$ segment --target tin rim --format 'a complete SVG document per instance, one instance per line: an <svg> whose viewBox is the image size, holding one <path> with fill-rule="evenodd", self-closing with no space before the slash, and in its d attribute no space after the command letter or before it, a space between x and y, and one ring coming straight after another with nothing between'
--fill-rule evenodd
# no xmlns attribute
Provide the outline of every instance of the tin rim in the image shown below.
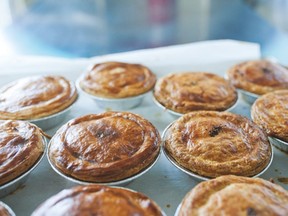
<svg viewBox="0 0 288 216"><path fill-rule="evenodd" d="M288 148L288 143L278 138L269 136L269 138L274 146L275 146L281 150L287 152L287 150L284 150L282 147L277 144L280 143L286 147Z"/></svg>
<svg viewBox="0 0 288 216"><path fill-rule="evenodd" d="M180 113L167 108L163 105L156 99L154 95L153 94L153 98L152 99L155 104L159 107L165 111L169 112L169 113L174 115L178 117L180 117L186 114L187 113ZM233 105L232 105L228 108L226 110L220 111L218 112L227 112L232 110L236 107L239 100L239 95L237 91L236 90L237 95L237 99ZM197 111L202 111L202 110L194 110ZM203 109L204 112L205 109ZM189 112L194 112L192 111L191 111ZM207 111L209 111L208 109ZM213 111L212 109L211 111Z"/></svg>
<svg viewBox="0 0 288 216"><path fill-rule="evenodd" d="M66 114L67 112L71 110L77 101L79 96L78 96L73 103L64 109L58 112L51 115L40 118L35 119L31 119L25 120L30 122L36 124L39 123L37 122L44 121L55 117L59 117L58 116Z"/></svg>
<svg viewBox="0 0 288 216"><path fill-rule="evenodd" d="M75 83L76 87L78 90L79 91L92 99L105 102L126 102L128 100L133 100L142 99L147 93L151 91L151 90L148 91L138 95L126 97L124 98L109 98L99 97L91 94L83 90L80 86L80 82L81 78L85 75L81 75L76 81Z"/></svg>
<svg viewBox="0 0 288 216"><path fill-rule="evenodd" d="M10 206L9 206L5 203L2 201L0 201L0 205L2 205L8 212L11 216L16 216L16 215L13 210L12 210Z"/></svg>
<svg viewBox="0 0 288 216"><path fill-rule="evenodd" d="M172 126L175 121L174 121L168 125L163 132L162 137L162 143L161 148L164 154L169 161L170 162L177 168L190 176L202 181L211 180L209 179L213 179L216 177L207 177L197 174L196 173L191 171L177 163L174 158L173 159L167 151L164 145L165 142L164 142L167 130ZM274 155L274 151L271 143L269 142L270 147L271 151L271 156L269 161L265 168L258 173L250 177L254 178L259 176L263 174L268 170L271 165L273 161ZM228 175L227 173L226 175Z"/></svg>
<svg viewBox="0 0 288 216"><path fill-rule="evenodd" d="M47 148L47 141L45 137L42 137L44 150L43 151L43 152L36 162L35 162L33 166L32 166L27 170L23 173L17 177L6 183L0 186L0 191L9 187L13 185L24 178L28 176L40 163L46 154Z"/></svg>
<svg viewBox="0 0 288 216"><path fill-rule="evenodd" d="M141 176L147 172L156 164L160 157L161 153L161 149L160 148L157 157L155 157L154 161L144 169L141 171L132 176L117 181L105 182L95 182L85 181L78 179L75 178L71 176L68 176L66 175L56 168L50 159L49 156L50 142L48 148L48 149L46 152L48 161L53 170L58 174L64 178L72 182L84 185L91 185L95 184L109 186L115 186L125 184L127 184L132 181L136 179Z"/></svg>

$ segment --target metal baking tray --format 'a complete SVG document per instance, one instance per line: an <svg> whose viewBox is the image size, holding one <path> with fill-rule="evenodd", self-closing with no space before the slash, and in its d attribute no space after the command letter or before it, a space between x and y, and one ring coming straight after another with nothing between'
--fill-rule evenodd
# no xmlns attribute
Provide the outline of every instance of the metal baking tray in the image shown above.
<svg viewBox="0 0 288 216"><path fill-rule="evenodd" d="M147 172L126 185L126 187L143 193L155 201L165 212L169 216L174 215L177 207L187 192L200 182L178 169L172 164L167 159L162 153L155 166ZM30 215L34 209L51 196L66 188L69 188L78 184L68 180L57 174L49 164L47 158L45 157L22 186L11 194L1 199L4 202L10 206L17 215L26 216ZM183 46L184 51L177 54L183 63L178 60L168 60L163 57L164 61L158 60L161 56L157 50L156 54L160 57L147 61L142 52L133 60L147 66L159 77L171 72L196 71L207 71L224 76L225 71L234 64L241 62L246 59L240 58L236 58L225 61L208 61L205 58L205 63L199 64L200 58L193 58L186 53L189 46ZM0 85L24 76L34 75L38 73L49 74L60 74L75 82L77 79L91 61L77 60L67 61L56 69L55 65L50 63L42 66L33 68L25 67L21 68L21 73L12 73L8 76L1 75ZM151 91L145 97L140 106L127 110L142 116L151 122L158 129L161 135L168 125L175 120L174 116L156 105L153 101L153 96ZM272 163L268 170L259 177L273 181L288 190L288 155L277 148L273 147L274 153L274 158ZM93 113L99 113L107 110L100 108L94 101L84 95L80 91L80 95L77 101L63 121L57 126L46 131L49 135L53 135L60 126L71 119L83 115ZM244 101L240 96L237 105L231 112L241 114L250 118L250 104ZM129 62L132 57L128 58L127 54L122 55L119 53L118 58L114 56L107 58L100 57L92 60L94 61L115 60ZM172 49L164 52L170 54L176 49ZM150 50L146 56L151 56ZM199 56L199 52L192 51ZM190 56L184 61L186 55ZM246 57L252 52L247 52ZM209 56L214 53L209 52ZM227 52L230 56L232 52ZM201 51L205 48L201 47Z"/></svg>

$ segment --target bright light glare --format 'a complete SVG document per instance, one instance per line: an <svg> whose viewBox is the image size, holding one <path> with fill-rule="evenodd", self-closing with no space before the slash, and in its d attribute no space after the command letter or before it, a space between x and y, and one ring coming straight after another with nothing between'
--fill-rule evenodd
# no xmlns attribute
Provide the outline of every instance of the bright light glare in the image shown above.
<svg viewBox="0 0 288 216"><path fill-rule="evenodd" d="M9 41L5 36L3 32L2 33L0 29L0 56L6 56L15 54L15 50L14 50L12 45Z"/></svg>

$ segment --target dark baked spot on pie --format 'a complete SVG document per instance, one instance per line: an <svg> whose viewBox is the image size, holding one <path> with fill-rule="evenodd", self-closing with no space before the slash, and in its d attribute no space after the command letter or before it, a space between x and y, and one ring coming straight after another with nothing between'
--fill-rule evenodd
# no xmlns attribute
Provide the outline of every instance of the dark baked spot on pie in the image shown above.
<svg viewBox="0 0 288 216"><path fill-rule="evenodd" d="M223 128L219 125L215 126L213 126L211 130L209 132L210 137L214 137L218 135L222 129Z"/></svg>
<svg viewBox="0 0 288 216"><path fill-rule="evenodd" d="M248 207L247 210L247 216L257 216L257 213L255 209L251 207Z"/></svg>
<svg viewBox="0 0 288 216"><path fill-rule="evenodd" d="M268 68L262 68L262 71L267 74L268 73L272 73L272 71Z"/></svg>

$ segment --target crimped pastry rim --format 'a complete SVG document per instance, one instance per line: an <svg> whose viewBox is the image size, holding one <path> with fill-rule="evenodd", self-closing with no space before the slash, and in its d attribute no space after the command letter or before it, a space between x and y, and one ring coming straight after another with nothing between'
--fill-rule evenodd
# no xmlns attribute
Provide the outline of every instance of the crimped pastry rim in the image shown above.
<svg viewBox="0 0 288 216"><path fill-rule="evenodd" d="M164 130L161 136L161 149L168 160L171 163L177 168L183 172L196 179L197 180L204 181L212 179L215 179L215 177L207 177L203 176L191 171L177 163L175 159L172 157L170 155L166 150L164 145L165 141L165 137L168 130L177 120L175 120L169 124ZM255 175L254 175L250 177L254 178L258 177L263 174L268 170L272 163L273 162L274 152L272 144L269 141L269 143L271 150L271 156L269 162L265 168L261 171Z"/></svg>
<svg viewBox="0 0 288 216"><path fill-rule="evenodd" d="M47 139L44 137L42 137L43 143L43 151L42 153L38 159L34 164L33 166L32 166L26 171L19 176L4 184L0 186L0 194L2 189L3 190L12 186L26 177L38 166L46 154L47 150Z"/></svg>
<svg viewBox="0 0 288 216"><path fill-rule="evenodd" d="M154 161L144 169L137 173L132 176L117 181L105 182L97 182L85 181L75 178L71 176L66 175L56 168L50 159L49 155L49 151L51 143L52 142L49 142L46 153L48 161L53 170L58 174L64 178L72 182L84 185L99 185L110 186L125 185L141 176L147 172L156 164L159 159L161 155L161 150L158 151L157 157L155 157Z"/></svg>

